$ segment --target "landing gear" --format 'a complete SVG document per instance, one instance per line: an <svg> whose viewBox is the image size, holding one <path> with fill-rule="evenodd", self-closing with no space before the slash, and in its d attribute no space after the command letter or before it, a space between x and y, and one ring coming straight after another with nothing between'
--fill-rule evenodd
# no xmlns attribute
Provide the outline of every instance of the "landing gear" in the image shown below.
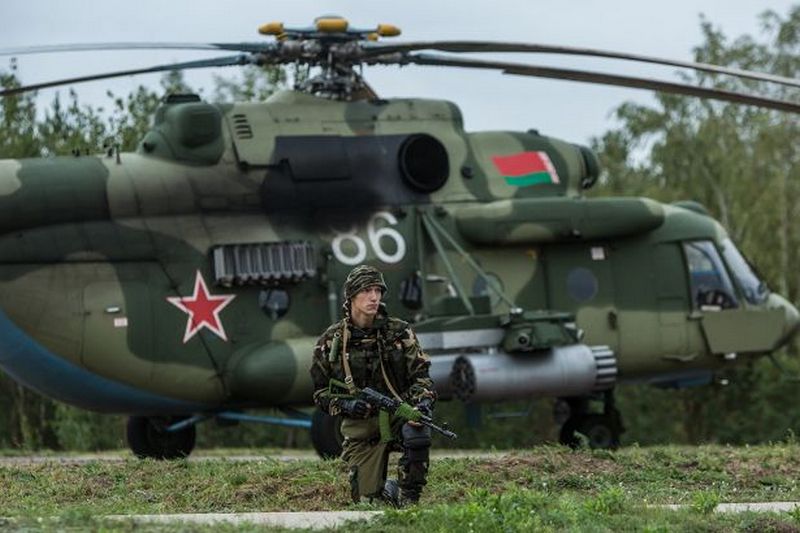
<svg viewBox="0 0 800 533"><path fill-rule="evenodd" d="M152 417L130 416L127 423L127 438L129 446L135 455L140 458L167 459L187 458L195 446L196 430L193 424L177 431L167 431L166 427L180 420L163 417Z"/></svg>
<svg viewBox="0 0 800 533"><path fill-rule="evenodd" d="M556 403L555 411L556 421L560 418L563 422L559 437L559 443L577 449L584 441L591 449L616 449L620 443L620 436L625 430L619 413L614 404L613 391L607 391L602 395L603 413L593 413L589 411L591 398L580 397L559 399Z"/></svg>
<svg viewBox="0 0 800 533"><path fill-rule="evenodd" d="M341 420L338 416L334 417L327 414L316 408L312 416L312 425L310 431L310 435L312 443L315 449L320 456L325 459L338 458L342 451L343 437L340 430Z"/></svg>

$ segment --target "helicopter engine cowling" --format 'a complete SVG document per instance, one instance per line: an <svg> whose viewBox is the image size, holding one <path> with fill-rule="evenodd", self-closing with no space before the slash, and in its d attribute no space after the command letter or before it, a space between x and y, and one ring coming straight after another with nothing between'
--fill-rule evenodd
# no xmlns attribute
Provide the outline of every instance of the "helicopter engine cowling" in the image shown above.
<svg viewBox="0 0 800 533"><path fill-rule="evenodd" d="M581 198L564 197L560 198L534 198L503 200L461 207L454 213L460 233L470 242L481 245L494 245L539 244L580 239L584 240L618 238L646 233L659 227L665 221L665 213L661 204L645 198L608 198L588 200Z"/></svg>
<svg viewBox="0 0 800 533"><path fill-rule="evenodd" d="M450 174L450 164L444 144L433 136L423 133L363 136L327 135L308 135L278 136L275 141L275 149L269 164L269 171L262 188L263 205L267 212L297 212L311 210L338 209L362 215L379 206L426 203L429 194L444 186Z"/></svg>
<svg viewBox="0 0 800 533"><path fill-rule="evenodd" d="M451 386L456 397L464 402L500 401L536 397L557 396L562 397L583 395L612 388L616 380L617 369L615 354L606 346L588 346L581 343L553 348L536 353L513 355L503 352L469 354L459 356L453 365L450 377Z"/></svg>

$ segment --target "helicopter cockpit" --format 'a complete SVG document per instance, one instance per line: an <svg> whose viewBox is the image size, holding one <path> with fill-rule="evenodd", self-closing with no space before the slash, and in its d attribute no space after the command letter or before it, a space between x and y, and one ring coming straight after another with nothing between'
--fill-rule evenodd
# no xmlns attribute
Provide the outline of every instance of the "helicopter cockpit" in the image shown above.
<svg viewBox="0 0 800 533"><path fill-rule="evenodd" d="M727 238L722 241L722 252L724 260L735 279L744 297L750 304L757 305L764 303L769 295L770 291L766 283L760 278L755 269L738 249L730 238Z"/></svg>
<svg viewBox="0 0 800 533"><path fill-rule="evenodd" d="M735 308L739 306L732 283L721 257L714 244L711 240L684 242L684 251L690 276L690 284L693 306L703 311L727 309Z"/></svg>
<svg viewBox="0 0 800 533"><path fill-rule="evenodd" d="M739 298L743 297L746 302L753 305L759 305L765 302L770 292L765 282L761 280L749 262L738 249L730 238L725 238L721 243L721 253L711 240L690 241L683 244L689 273L693 306L702 311L710 311L740 308Z"/></svg>

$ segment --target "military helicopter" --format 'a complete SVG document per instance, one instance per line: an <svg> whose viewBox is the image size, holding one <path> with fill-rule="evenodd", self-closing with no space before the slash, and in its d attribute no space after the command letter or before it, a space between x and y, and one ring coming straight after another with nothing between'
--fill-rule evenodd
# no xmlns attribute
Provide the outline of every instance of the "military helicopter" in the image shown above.
<svg viewBox="0 0 800 533"><path fill-rule="evenodd" d="M401 32L391 25L355 29L343 18L327 15L306 28L267 23L259 31L275 40L255 43L102 43L0 50L12 54L124 48L178 48L238 51L234 56L93 75L4 89L0 97L42 88L148 72L239 65L299 65L313 70L290 91L279 92L264 103L209 104L192 94L168 95L135 153L0 161L0 366L11 378L51 398L90 410L130 415L126 434L132 451L140 457L172 458L189 455L194 446L196 424L208 419L253 421L309 428L315 449L323 456L336 456L341 444L337 420L317 411L308 416L312 388L308 372L314 342L326 325L340 317L341 282L352 266L369 262L384 271L391 290L385 297L393 313L412 321L421 343L432 357L431 371L441 398L477 403L539 397L555 397L566 410L559 440L572 445L582 433L593 447L617 446L623 426L612 393L618 384L635 381L675 387L711 381L714 373L736 362L775 351L796 335L800 317L795 307L766 286L717 221L694 202L663 204L643 197L587 198L583 193L594 185L601 170L592 150L531 131L465 132L459 108L446 100L380 99L361 76L363 66L409 64L495 70L505 74L560 79L663 91L798 113L799 103L673 82L474 58L480 52L553 53L612 58L690 68L798 87L796 80L714 66L598 50L520 43L457 41L382 43ZM253 416L247 409L274 407L286 416Z"/></svg>

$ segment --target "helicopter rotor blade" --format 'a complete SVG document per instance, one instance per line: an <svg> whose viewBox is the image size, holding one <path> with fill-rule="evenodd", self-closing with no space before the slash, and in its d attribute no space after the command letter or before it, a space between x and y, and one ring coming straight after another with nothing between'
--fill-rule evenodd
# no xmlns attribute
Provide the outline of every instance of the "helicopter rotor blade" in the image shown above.
<svg viewBox="0 0 800 533"><path fill-rule="evenodd" d="M241 54L234 56L162 65L144 68L103 73L58 80L23 86L7 88L0 90L0 97L13 95L51 87L119 77L176 70L181 70L250 64L254 62L253 56Z"/></svg>
<svg viewBox="0 0 800 533"><path fill-rule="evenodd" d="M251 52L268 52L275 48L275 43L187 43L165 42L158 43L132 42L114 42L112 43L85 43L50 45L30 46L0 49L0 56L42 54L66 52L97 51L132 50L151 49L158 50L165 49L188 50L217 50Z"/></svg>
<svg viewBox="0 0 800 533"><path fill-rule="evenodd" d="M647 78L608 74L597 72L515 63L454 58L443 55L431 54L409 54L399 63L432 66L442 66L497 70L501 70L504 74L528 76L561 80L567 80L606 85L652 90L661 92L706 98L796 113L800 113L800 103L763 97L730 91L696 86ZM398 62L388 58L386 63L390 64Z"/></svg>
<svg viewBox="0 0 800 533"><path fill-rule="evenodd" d="M710 73L720 74L796 87L800 87L800 80L769 74L703 63L669 59L643 55L597 49L529 43L478 41L431 41L394 44L368 43L364 45L364 52L366 56L408 52L422 50L434 50L458 53L480 53L484 52L539 53L583 56L616 59L691 69Z"/></svg>

